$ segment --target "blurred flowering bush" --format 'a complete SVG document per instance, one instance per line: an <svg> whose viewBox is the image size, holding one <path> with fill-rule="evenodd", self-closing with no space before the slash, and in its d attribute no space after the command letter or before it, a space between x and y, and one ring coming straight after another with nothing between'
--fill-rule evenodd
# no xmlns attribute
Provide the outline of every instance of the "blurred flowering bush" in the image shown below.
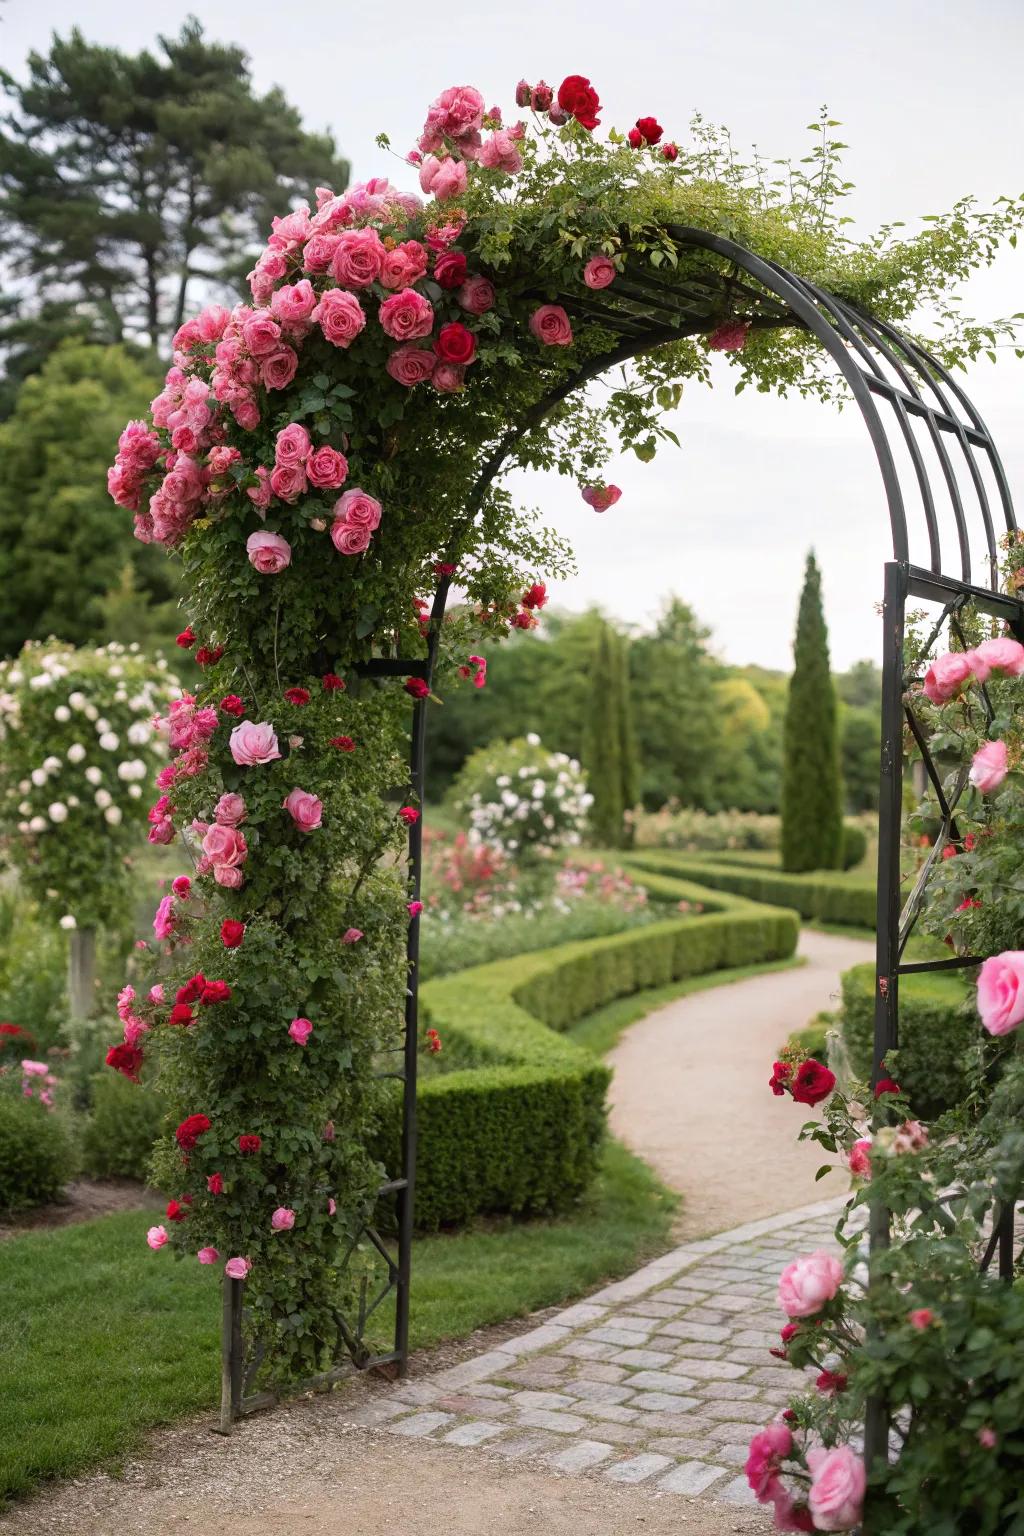
<svg viewBox="0 0 1024 1536"><path fill-rule="evenodd" d="M634 813L635 844L639 847L660 847L715 851L730 850L772 850L780 847L780 820L777 815L736 811L706 812L681 806L676 802L669 802L657 812L649 813L639 810Z"/></svg>
<svg viewBox="0 0 1024 1536"><path fill-rule="evenodd" d="M454 808L468 823L470 844L491 844L503 854L527 860L548 856L556 848L578 846L584 839L593 798L586 789L586 778L578 762L564 753L547 751L536 734L515 740L493 742L473 753L461 769L450 794Z"/></svg>

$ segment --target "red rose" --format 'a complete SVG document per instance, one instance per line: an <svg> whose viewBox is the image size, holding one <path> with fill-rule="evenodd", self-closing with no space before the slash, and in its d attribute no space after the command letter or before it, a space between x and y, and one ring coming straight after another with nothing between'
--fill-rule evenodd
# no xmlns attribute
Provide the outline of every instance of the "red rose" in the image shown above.
<svg viewBox="0 0 1024 1536"><path fill-rule="evenodd" d="M221 940L225 947L232 949L241 946L245 931L245 926L241 921L226 919L221 926L220 934Z"/></svg>
<svg viewBox="0 0 1024 1536"><path fill-rule="evenodd" d="M234 694L229 694L220 701L220 706L221 711L235 717L241 717L245 712L245 705L242 699L238 696Z"/></svg>
<svg viewBox="0 0 1024 1536"><path fill-rule="evenodd" d="M597 93L591 85L588 78L577 75L571 75L564 79L558 90L557 99L560 107L575 118L581 125L589 130L593 130L599 123L598 112L602 109Z"/></svg>
<svg viewBox="0 0 1024 1536"><path fill-rule="evenodd" d="M196 1146L200 1136L211 1128L212 1123L206 1115L199 1113L190 1116L180 1123L175 1132L177 1143L183 1151L190 1151Z"/></svg>
<svg viewBox="0 0 1024 1536"><path fill-rule="evenodd" d="M827 1098L835 1086L836 1078L833 1072L811 1057L802 1063L793 1082L792 1095L795 1102L813 1106Z"/></svg>
<svg viewBox="0 0 1024 1536"><path fill-rule="evenodd" d="M187 1004L177 1003L172 1007L168 1021L170 1025L179 1026L190 1026L193 1022L193 1014L191 1009Z"/></svg>
<svg viewBox="0 0 1024 1536"><path fill-rule="evenodd" d="M345 683L336 673L330 672L323 676L322 681L322 686L325 691L344 691L346 687Z"/></svg>
<svg viewBox="0 0 1024 1536"><path fill-rule="evenodd" d="M416 699L424 699L428 697L430 693L430 689L428 683L422 678L409 677L403 686L406 692L412 697Z"/></svg>
<svg viewBox="0 0 1024 1536"><path fill-rule="evenodd" d="M171 1199L166 1206L166 1218L173 1222L183 1222L189 1214L187 1209L175 1199Z"/></svg>
<svg viewBox="0 0 1024 1536"><path fill-rule="evenodd" d="M330 745L343 752L352 752L355 748L355 743L352 737L342 735L330 739Z"/></svg>
<svg viewBox="0 0 1024 1536"><path fill-rule="evenodd" d="M241 1153L248 1155L254 1154L259 1151L262 1143L259 1135L253 1134L244 1134L239 1136L238 1141L238 1147Z"/></svg>
<svg viewBox="0 0 1024 1536"><path fill-rule="evenodd" d="M773 1065L773 1072L772 1077L769 1081L769 1085L776 1096L784 1096L785 1088L792 1074L792 1066L776 1061Z"/></svg>
<svg viewBox="0 0 1024 1536"><path fill-rule="evenodd" d="M522 606L531 610L539 609L546 605L548 598L545 582L533 584L523 595L521 599Z"/></svg>
<svg viewBox="0 0 1024 1536"><path fill-rule="evenodd" d="M654 117L644 117L636 120L636 128L644 141L649 145L654 146L660 141L663 135L663 129Z"/></svg>
<svg viewBox="0 0 1024 1536"><path fill-rule="evenodd" d="M213 648L201 647L196 651L195 658L196 662L201 666L205 666L214 664L224 655L224 649L221 645Z"/></svg>
<svg viewBox="0 0 1024 1536"><path fill-rule="evenodd" d="M410 826L416 823L420 818L420 811L412 807L406 806L400 809L398 813L400 819Z"/></svg>
<svg viewBox="0 0 1024 1536"><path fill-rule="evenodd" d="M176 636L176 645L181 648L185 649L189 649L195 644L195 636L190 625Z"/></svg>
<svg viewBox="0 0 1024 1536"><path fill-rule="evenodd" d="M461 365L468 365L474 360L476 352L476 341L472 332L460 322L455 321L442 326L434 345L434 349L438 357L443 361Z"/></svg>
<svg viewBox="0 0 1024 1536"><path fill-rule="evenodd" d="M433 1054L437 1054L441 1052L442 1048L442 1043L438 1033L434 1028L429 1028L426 1032L427 1049Z"/></svg>
<svg viewBox="0 0 1024 1536"><path fill-rule="evenodd" d="M106 1055L106 1064L125 1076L131 1081L135 1082L139 1081L138 1073L143 1063L143 1052L137 1047L130 1046L126 1044L119 1044L110 1048Z"/></svg>
<svg viewBox="0 0 1024 1536"><path fill-rule="evenodd" d="M205 978L202 973L198 973L176 991L175 1000L177 1004L189 1004L199 999L205 985Z"/></svg>
<svg viewBox="0 0 1024 1536"><path fill-rule="evenodd" d="M633 149L638 149L643 145L644 141L643 137L638 128L634 127L628 131L627 138L630 145Z"/></svg>
<svg viewBox="0 0 1024 1536"><path fill-rule="evenodd" d="M890 1078L883 1078L878 1081L874 1090L874 1097L877 1099L886 1094L896 1094L900 1093L900 1085Z"/></svg>
<svg viewBox="0 0 1024 1536"><path fill-rule="evenodd" d="M677 144L671 141L661 145L661 154L664 159L669 162L674 162L678 157L679 152Z"/></svg>
<svg viewBox="0 0 1024 1536"><path fill-rule="evenodd" d="M529 611L523 610L513 615L509 621L511 627L523 630L528 630L534 627L535 622Z"/></svg>
<svg viewBox="0 0 1024 1536"><path fill-rule="evenodd" d="M816 1380L816 1387L821 1393L831 1395L840 1393L846 1390L848 1379L846 1374L833 1372L827 1369L821 1371Z"/></svg>
<svg viewBox="0 0 1024 1536"><path fill-rule="evenodd" d="M224 1183L222 1174L219 1171L207 1177L207 1188L209 1193L213 1195L220 1195L224 1193Z"/></svg>
<svg viewBox="0 0 1024 1536"><path fill-rule="evenodd" d="M199 1001L205 1005L219 1003L230 999L232 991L228 983L222 980L214 980L206 983L203 989Z"/></svg>
<svg viewBox="0 0 1024 1536"><path fill-rule="evenodd" d="M454 575L457 569L457 565L451 563L441 562L435 562L433 568L435 576L442 577L450 577Z"/></svg>
<svg viewBox="0 0 1024 1536"><path fill-rule="evenodd" d="M310 701L310 694L308 690L302 687L293 687L285 690L284 694L284 698L290 703L297 706L306 706Z"/></svg>
<svg viewBox="0 0 1024 1536"><path fill-rule="evenodd" d="M452 290L461 286L467 275L466 257L462 252L449 250L437 256L434 268L434 278L440 287L447 290Z"/></svg>

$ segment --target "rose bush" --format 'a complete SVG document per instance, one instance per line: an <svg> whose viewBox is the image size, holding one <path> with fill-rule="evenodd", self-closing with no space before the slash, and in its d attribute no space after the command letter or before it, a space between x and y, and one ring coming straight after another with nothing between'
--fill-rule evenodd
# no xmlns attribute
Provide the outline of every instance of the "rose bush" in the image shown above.
<svg viewBox="0 0 1024 1536"><path fill-rule="evenodd" d="M547 751L534 733L513 742L493 742L473 753L460 771L451 792L453 807L468 824L470 844L489 844L504 854L521 860L548 856L555 848L579 846L585 836L593 798L586 789L586 776L578 763L565 753Z"/></svg>

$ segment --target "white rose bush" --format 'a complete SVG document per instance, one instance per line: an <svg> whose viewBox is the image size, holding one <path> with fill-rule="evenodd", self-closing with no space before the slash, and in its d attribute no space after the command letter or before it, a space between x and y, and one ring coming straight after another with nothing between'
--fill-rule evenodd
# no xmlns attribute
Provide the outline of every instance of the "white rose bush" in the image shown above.
<svg viewBox="0 0 1024 1536"><path fill-rule="evenodd" d="M516 740L493 742L473 754L462 768L453 790L453 806L467 822L470 845L488 845L520 860L545 857L558 848L579 847L586 835L593 796L588 792L586 777L578 761L561 752L548 751L535 733Z"/></svg>

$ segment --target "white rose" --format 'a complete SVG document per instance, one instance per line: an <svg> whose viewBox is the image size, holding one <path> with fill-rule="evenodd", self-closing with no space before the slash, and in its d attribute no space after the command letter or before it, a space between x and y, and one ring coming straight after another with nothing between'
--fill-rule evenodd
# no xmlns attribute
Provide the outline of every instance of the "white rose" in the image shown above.
<svg viewBox="0 0 1024 1536"><path fill-rule="evenodd" d="M108 824L112 826L116 826L120 824L122 820L122 811L117 805L111 805L104 810L104 817Z"/></svg>
<svg viewBox="0 0 1024 1536"><path fill-rule="evenodd" d="M65 705L59 705L54 711L54 719L60 723L65 723L71 719L71 710Z"/></svg>
<svg viewBox="0 0 1024 1536"><path fill-rule="evenodd" d="M67 798L67 804L70 809L78 808L80 801L78 797L74 795L69 795Z"/></svg>
<svg viewBox="0 0 1024 1536"><path fill-rule="evenodd" d="M109 672L109 676L114 677L121 677L124 672L124 668L119 664L110 665Z"/></svg>
<svg viewBox="0 0 1024 1536"><path fill-rule="evenodd" d="M80 710L84 709L87 703L86 697L80 690L70 693L68 703L76 710Z"/></svg>
<svg viewBox="0 0 1024 1536"><path fill-rule="evenodd" d="M18 823L18 831L23 835L27 834L31 830L29 820L23 820Z"/></svg>
<svg viewBox="0 0 1024 1536"><path fill-rule="evenodd" d="M141 787L138 783L134 783L129 786L128 791L129 796L134 799L137 799L141 797L143 792Z"/></svg>
<svg viewBox="0 0 1024 1536"><path fill-rule="evenodd" d="M67 758L69 762L76 764L82 761L86 755L86 747L81 743L76 742L69 747L67 753Z"/></svg>
<svg viewBox="0 0 1024 1536"><path fill-rule="evenodd" d="M77 927L76 919L73 914L68 913L62 916L59 920L59 926L63 929L68 931L73 930Z"/></svg>
<svg viewBox="0 0 1024 1536"><path fill-rule="evenodd" d="M51 685L52 680L49 675L44 672L34 676L29 679L29 687L36 690L41 690Z"/></svg>
<svg viewBox="0 0 1024 1536"><path fill-rule="evenodd" d="M18 669L12 669L8 675L8 681L13 685L19 685L24 679L24 674Z"/></svg>
<svg viewBox="0 0 1024 1536"><path fill-rule="evenodd" d="M132 745L139 746L146 745L151 738L152 730L148 723L144 721L135 721L128 727L127 738Z"/></svg>
<svg viewBox="0 0 1024 1536"><path fill-rule="evenodd" d="M84 769L84 776L88 782L94 786L99 785L102 781L102 770L97 766L93 765Z"/></svg>
<svg viewBox="0 0 1024 1536"><path fill-rule="evenodd" d="M95 705L86 703L83 711L87 719L93 722L97 721L99 716L99 712Z"/></svg>
<svg viewBox="0 0 1024 1536"><path fill-rule="evenodd" d="M18 807L19 814L23 816L31 816L32 808L31 802L27 800L23 800Z"/></svg>
<svg viewBox="0 0 1024 1536"><path fill-rule="evenodd" d="M67 820L68 814L68 808L63 802L57 801L50 804L48 808L48 814L51 821L55 823L61 823Z"/></svg>
<svg viewBox="0 0 1024 1536"><path fill-rule="evenodd" d="M57 757L52 755L44 759L43 766L48 773L54 773L60 770L62 766L61 760Z"/></svg>
<svg viewBox="0 0 1024 1536"><path fill-rule="evenodd" d="M113 731L105 730L99 737L99 746L106 751L116 751L119 746L119 737Z"/></svg>
<svg viewBox="0 0 1024 1536"><path fill-rule="evenodd" d="M95 793L94 798L95 804L101 809L108 809L112 804L112 795L105 789L98 789Z"/></svg>
<svg viewBox="0 0 1024 1536"><path fill-rule="evenodd" d="M29 829L33 832L37 833L47 830L48 825L46 819L40 815L33 816L29 823Z"/></svg>
<svg viewBox="0 0 1024 1536"><path fill-rule="evenodd" d="M529 745L534 746L540 746L540 738L538 734L532 732L527 734L526 740Z"/></svg>
<svg viewBox="0 0 1024 1536"><path fill-rule="evenodd" d="M33 784L37 787L42 787L46 783L48 775L44 767L33 769L30 776Z"/></svg>

